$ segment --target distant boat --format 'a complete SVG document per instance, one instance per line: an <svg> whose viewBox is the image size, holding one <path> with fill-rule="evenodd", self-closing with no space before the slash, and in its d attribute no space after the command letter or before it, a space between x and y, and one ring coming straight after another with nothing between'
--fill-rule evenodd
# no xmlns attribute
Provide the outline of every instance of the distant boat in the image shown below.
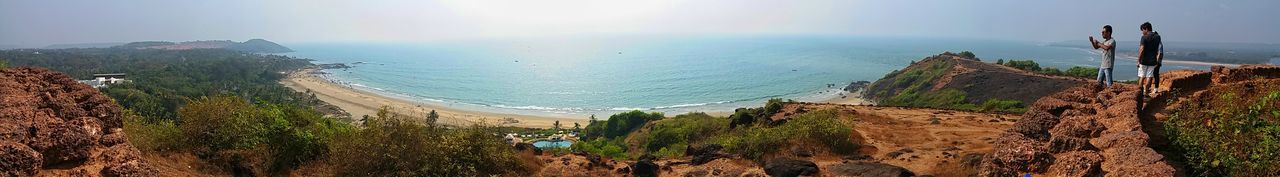
<svg viewBox="0 0 1280 177"><path fill-rule="evenodd" d="M518 63L519 61L518 60L514 60L514 62Z"/></svg>

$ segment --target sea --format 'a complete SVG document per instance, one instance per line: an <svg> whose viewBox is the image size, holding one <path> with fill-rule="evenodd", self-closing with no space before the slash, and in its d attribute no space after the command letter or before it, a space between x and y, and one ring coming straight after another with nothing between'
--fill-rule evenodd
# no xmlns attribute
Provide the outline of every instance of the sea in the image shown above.
<svg viewBox="0 0 1280 177"><path fill-rule="evenodd" d="M777 98L801 101L822 101L841 96L841 88L854 81L874 81L917 60L944 52L973 51L982 61L1011 60L1035 60L1044 67L1069 68L1073 66L1099 66L1100 53L1096 50L1053 46L1039 42L967 39L824 36L694 36L624 36L620 37L577 37L456 40L431 42L346 42L285 44L296 51L283 55L312 59L315 64L343 63L352 67L345 69L326 69L323 77L354 88L415 102L475 111L509 113L525 115L586 118L592 114L602 119L619 112L638 110L674 115L692 112L729 112L741 107L760 107L768 99ZM1116 80L1136 79L1136 66L1131 59L1118 59L1115 64ZM1183 69L1207 70L1208 66L1166 64L1162 70Z"/></svg>

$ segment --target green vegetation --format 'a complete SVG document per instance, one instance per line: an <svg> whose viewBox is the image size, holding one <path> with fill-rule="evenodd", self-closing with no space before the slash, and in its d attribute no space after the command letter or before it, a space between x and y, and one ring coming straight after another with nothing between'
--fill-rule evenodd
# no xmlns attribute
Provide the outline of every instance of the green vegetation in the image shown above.
<svg viewBox="0 0 1280 177"><path fill-rule="evenodd" d="M498 136L493 135L497 128L479 125L459 128L446 128L427 124L418 118L391 115L385 108L374 117L369 118L365 123L365 127L350 133L337 136L336 141L329 146L332 152L330 160L340 176L514 176L527 175L527 171L516 157L515 151Z"/></svg>
<svg viewBox="0 0 1280 177"><path fill-rule="evenodd" d="M1227 92L1215 94L1217 98L1201 99L1199 104L1188 104L1184 107L1173 111L1171 118L1166 122L1165 127L1175 150L1181 152L1185 162L1192 171L1191 175L1204 176L1280 176L1280 139L1280 90L1273 89L1260 91L1257 96L1246 96L1242 93Z"/></svg>
<svg viewBox="0 0 1280 177"><path fill-rule="evenodd" d="M860 141L852 128L851 118L841 117L833 110L821 110L791 115L789 121L770 124L762 123L741 124L737 127L730 128L731 120L743 117L763 118L778 112L786 102L773 98L764 108L745 108L737 110L732 118L715 117L702 113L688 113L665 119L635 118L639 120L646 120L652 126L637 126L647 127L646 131L632 130L612 137L600 136L574 144L571 149L616 158L637 157L642 154L652 154L657 156L670 157L682 156L687 148L698 145L715 144L724 147L727 152L739 154L757 160L767 154L774 153L791 146L812 147L824 147L828 152L840 154L852 153L858 149ZM614 119L620 115L624 117L643 117L656 115L654 113L646 114L636 111L611 116L610 120L594 122L587 126L587 134L604 134L592 132L607 130L602 128L590 128L597 126L615 124L610 122L626 119Z"/></svg>
<svg viewBox="0 0 1280 177"><path fill-rule="evenodd" d="M329 118L325 118L309 108L276 104L252 104L237 96L217 96L194 100L188 105L180 109L178 114L183 120L180 124L170 120L146 120L128 111L126 119L125 131L130 137L131 142L141 149L151 152L193 152L199 156L215 159L246 159L255 166L268 167L264 169L246 169L258 174L276 173L295 168L304 163L322 158L328 153L327 144L332 142L334 136L352 131L352 126ZM214 164L230 168L237 168L235 164Z"/></svg>
<svg viewBox="0 0 1280 177"><path fill-rule="evenodd" d="M1056 76L1063 76L1090 79L1096 78L1098 70L1096 67L1085 67L1075 66L1064 71L1051 67L1047 67L1043 68L1037 63L1032 60L1011 60L1004 63L1002 59L996 63L1026 71L1042 74Z"/></svg>
<svg viewBox="0 0 1280 177"><path fill-rule="evenodd" d="M969 51L963 51L959 53L958 54L958 55L966 58L977 59L976 54L973 53Z"/></svg>
<svg viewBox="0 0 1280 177"><path fill-rule="evenodd" d="M783 124L776 126L759 125L748 127L743 127L720 133L710 134L712 138L706 143L721 144L727 152L739 154L749 158L757 159L767 154L774 153L792 146L798 146L811 147L815 145L825 148L833 153L842 154L852 153L860 148L859 140L852 138L857 134L853 130L850 118L842 118L837 116L835 110L821 110L796 115L790 120Z"/></svg>
<svg viewBox="0 0 1280 177"><path fill-rule="evenodd" d="M639 128L649 121L659 120L663 118L662 113L647 113L637 110L613 115L609 119L598 124L594 123L588 125L586 134L583 137L587 139L602 138L615 138L624 136Z"/></svg>
<svg viewBox="0 0 1280 177"><path fill-rule="evenodd" d="M431 112L424 117L410 118L387 114L385 110L375 117L371 117L361 126L356 126L342 118L327 117L316 109L326 105L309 93L296 92L278 83L286 73L311 65L307 60L275 55L264 55L216 49L176 50L137 50L121 48L105 49L69 49L28 51L0 50L0 56L15 66L37 66L68 73L74 77L86 79L95 73L127 73L132 83L116 84L100 90L125 108L124 127L130 143L146 153L192 153L207 163L238 176L279 176L299 168L332 169L333 176L519 176L528 174L515 157L515 151L494 133L499 128L483 126L447 128L436 125L439 115Z"/></svg>
<svg viewBox="0 0 1280 177"><path fill-rule="evenodd" d="M682 156L685 150L691 142L701 142L710 135L725 130L729 119L713 117L704 113L690 113L680 115L670 118L653 122L653 128L644 138L646 142L643 147L651 153L659 156L672 157Z"/></svg>
<svg viewBox="0 0 1280 177"><path fill-rule="evenodd" d="M285 76L281 73L295 70L311 65L307 60L275 55L263 55L216 49L182 50L138 50L118 49L74 49L40 50L38 55L31 51L5 50L0 51L0 58L6 58L14 66L39 66L66 73L78 79L90 79L94 73L127 73L131 83L116 84L102 90L105 94L113 98L122 106L132 110L149 121L162 120L177 120L177 110L189 101L208 96L225 95L233 95L260 102L310 107L323 103L312 95L293 91L277 82Z"/></svg>
<svg viewBox="0 0 1280 177"><path fill-rule="evenodd" d="M663 113L646 113L635 109L634 111L626 112L613 115L608 119L604 121L594 120L594 115L591 117L592 121L586 127L586 131L582 137L582 142L576 143L571 147L574 149L616 158L624 158L628 157L625 153L628 147L623 140L632 132L638 129L649 122L664 119Z"/></svg>

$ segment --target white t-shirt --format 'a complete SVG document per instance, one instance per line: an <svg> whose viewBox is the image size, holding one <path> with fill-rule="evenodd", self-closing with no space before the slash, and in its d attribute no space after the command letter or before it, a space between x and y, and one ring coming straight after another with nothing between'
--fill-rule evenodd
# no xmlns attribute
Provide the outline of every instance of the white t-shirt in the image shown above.
<svg viewBox="0 0 1280 177"><path fill-rule="evenodd" d="M1112 68L1115 60L1115 53L1116 47L1114 39L1105 39L1107 40L1101 41L1102 45L1110 46L1110 49L1103 49L1102 55L1102 59L1101 68L1103 69Z"/></svg>

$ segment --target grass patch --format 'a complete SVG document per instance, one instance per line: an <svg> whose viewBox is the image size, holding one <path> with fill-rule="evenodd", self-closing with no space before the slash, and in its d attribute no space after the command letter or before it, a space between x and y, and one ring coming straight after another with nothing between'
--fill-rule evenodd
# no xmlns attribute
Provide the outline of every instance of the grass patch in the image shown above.
<svg viewBox="0 0 1280 177"><path fill-rule="evenodd" d="M1175 110L1166 124L1166 130L1175 150L1181 153L1193 175L1202 176L1280 176L1280 148L1280 95L1280 91L1273 89L1269 91L1263 91L1257 96L1245 96L1233 92L1217 93L1215 98L1200 100L1200 104L1189 104L1183 108Z"/></svg>
<svg viewBox="0 0 1280 177"><path fill-rule="evenodd" d="M767 154L773 153L786 147L790 144L809 145L815 145L825 147L833 152L842 154L855 152L860 146L857 140L853 138L854 132L850 120L837 117L835 110L821 110L797 115L787 122L777 126L770 126L760 125L735 129L713 136L709 142L722 145L726 151L742 155L747 158L758 159Z"/></svg>

